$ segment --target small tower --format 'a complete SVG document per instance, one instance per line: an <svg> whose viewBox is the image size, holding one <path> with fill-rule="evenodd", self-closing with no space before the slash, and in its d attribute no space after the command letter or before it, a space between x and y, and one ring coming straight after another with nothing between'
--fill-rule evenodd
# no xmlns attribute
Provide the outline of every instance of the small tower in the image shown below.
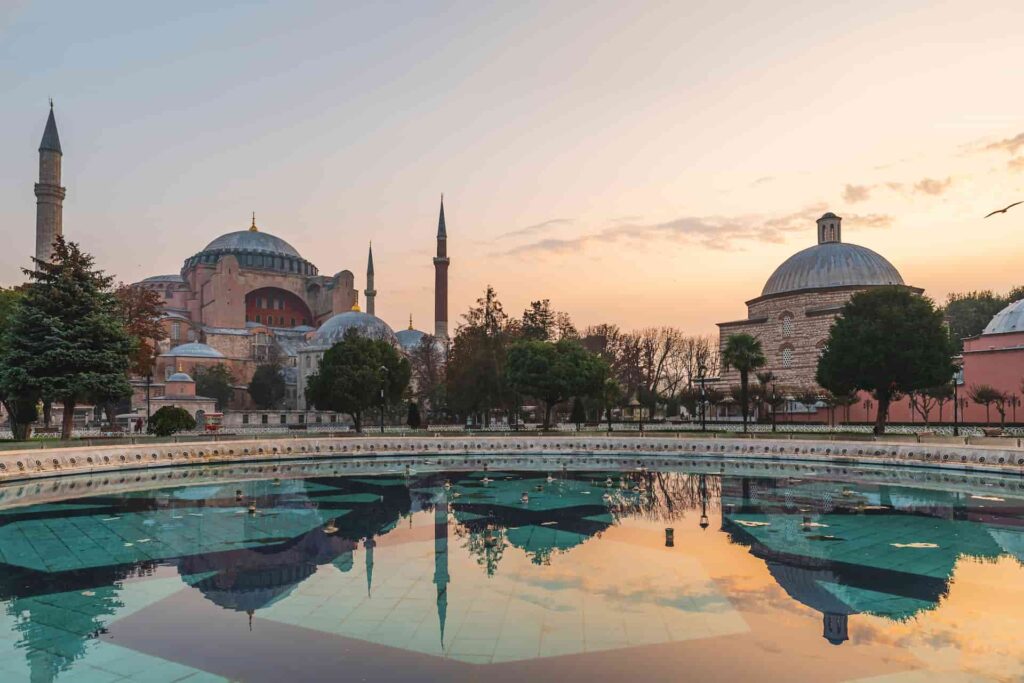
<svg viewBox="0 0 1024 683"><path fill-rule="evenodd" d="M372 241L369 248L366 278L366 288L364 292L366 304L366 312L371 315L375 315L375 297L377 292L374 287L374 270L372 248Z"/></svg>
<svg viewBox="0 0 1024 683"><path fill-rule="evenodd" d="M833 243L837 243L841 242L841 217L836 216L834 213L828 212L823 215L817 220L818 232L818 244Z"/></svg>
<svg viewBox="0 0 1024 683"><path fill-rule="evenodd" d="M40 260L49 261L53 252L53 244L57 237L62 235L62 206L66 191L61 185L61 172L62 152L51 99L49 114L39 148L39 179L35 186L35 194L37 198L37 211L35 257Z"/></svg>
<svg viewBox="0 0 1024 683"><path fill-rule="evenodd" d="M437 242L436 255L433 260L435 271L435 327L434 334L438 339L448 340L448 268L451 260L447 257L446 238L446 229L443 200L443 193L441 199L438 227L436 238Z"/></svg>

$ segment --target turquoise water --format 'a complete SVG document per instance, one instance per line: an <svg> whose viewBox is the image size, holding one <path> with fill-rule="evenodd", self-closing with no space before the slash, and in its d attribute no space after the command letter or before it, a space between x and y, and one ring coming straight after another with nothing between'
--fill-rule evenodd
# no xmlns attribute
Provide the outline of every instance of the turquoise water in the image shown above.
<svg viewBox="0 0 1024 683"><path fill-rule="evenodd" d="M523 458L455 470L445 463L370 460L268 467L225 467L74 478L0 487L0 681L573 680L955 681L1023 679L1024 479L917 471L789 466L720 461L667 464L662 460L623 460L614 468L592 463L583 471L557 459Z"/></svg>

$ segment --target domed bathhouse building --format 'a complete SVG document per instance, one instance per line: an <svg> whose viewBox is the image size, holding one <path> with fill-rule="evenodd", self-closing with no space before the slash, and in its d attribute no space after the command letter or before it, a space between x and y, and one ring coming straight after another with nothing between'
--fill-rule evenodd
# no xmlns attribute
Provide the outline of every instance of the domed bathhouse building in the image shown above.
<svg viewBox="0 0 1024 683"><path fill-rule="evenodd" d="M920 294L923 290L906 284L898 270L884 257L871 249L842 241L842 218L830 212L817 219L817 243L791 256L772 272L759 296L746 302L747 318L719 324L721 351L730 335L747 332L760 340L768 362L764 370L773 371L780 386L814 386L817 363L828 336L830 326L844 304L856 293L874 287L892 285L904 286ZM724 389L739 383L739 373L731 371L723 371L718 383Z"/></svg>
<svg viewBox="0 0 1024 683"><path fill-rule="evenodd" d="M352 272L346 269L329 276L323 274L288 242L259 228L254 215L250 227L221 235L184 261L180 273L149 277L134 285L157 292L163 300L163 325L168 338L160 342L157 366L149 384L137 377L134 406L137 410L147 385L151 396L163 395L165 381L176 372L195 373L195 368L223 364L230 369L237 383L235 405L248 408L249 398L245 389L258 365L276 357L283 365L287 388L287 408L305 410L304 389L306 378L328 347L342 338L348 329L387 339L400 348L405 348L390 327L375 315L376 295L372 246L368 254L365 292L365 313L358 309L358 293ZM437 255L432 259L435 271L435 334L447 339L447 268L446 228L442 198L437 231Z"/></svg>

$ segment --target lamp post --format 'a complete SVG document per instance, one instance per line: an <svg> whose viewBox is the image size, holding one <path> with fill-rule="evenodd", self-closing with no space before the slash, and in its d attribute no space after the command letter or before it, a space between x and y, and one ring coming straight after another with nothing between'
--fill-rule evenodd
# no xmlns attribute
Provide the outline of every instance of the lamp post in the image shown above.
<svg viewBox="0 0 1024 683"><path fill-rule="evenodd" d="M701 363L698 368L698 380L700 384L700 403L701 425L701 431L706 432L706 404L705 381L705 377L707 369L705 365Z"/></svg>
<svg viewBox="0 0 1024 683"><path fill-rule="evenodd" d="M709 527L709 522L707 512L708 494L706 476L704 473L699 476L699 487L701 499L701 515L699 524L703 531Z"/></svg>
<svg viewBox="0 0 1024 683"><path fill-rule="evenodd" d="M952 379L954 394L954 428L953 433L957 438L960 434L959 424L963 413L963 408L966 406L961 405L958 393L958 389L959 385L962 381L962 366L958 362L955 366L954 374Z"/></svg>
<svg viewBox="0 0 1024 683"><path fill-rule="evenodd" d="M778 398L776 392L776 386L774 380L770 385L771 387L770 397L771 403L770 407L771 409L772 433L776 432L776 411Z"/></svg>
<svg viewBox="0 0 1024 683"><path fill-rule="evenodd" d="M146 377L146 405L147 427L149 422L151 413L150 392L151 385L152 381L152 376L150 372Z"/></svg>
<svg viewBox="0 0 1024 683"><path fill-rule="evenodd" d="M379 369L381 373L380 398L380 433L383 435L385 431L384 419L385 407L385 390L386 378L389 372L388 368L382 365Z"/></svg>

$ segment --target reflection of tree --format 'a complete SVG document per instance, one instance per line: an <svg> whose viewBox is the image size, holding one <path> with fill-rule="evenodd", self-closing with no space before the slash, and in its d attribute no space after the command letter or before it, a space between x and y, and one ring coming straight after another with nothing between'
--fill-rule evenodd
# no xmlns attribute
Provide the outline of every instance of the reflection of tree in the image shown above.
<svg viewBox="0 0 1024 683"><path fill-rule="evenodd" d="M484 567L488 576L494 575L506 549L509 545L504 528L490 522L482 529L474 530L468 526L459 524L455 526L455 536L466 540L463 546L476 560L479 566Z"/></svg>
<svg viewBox="0 0 1024 683"><path fill-rule="evenodd" d="M672 472L638 471L622 474L619 482L609 490L611 497L608 508L616 518L638 517L653 521L673 521L684 517L687 511L700 509L704 501L708 510L720 508L721 478L715 475L703 475ZM628 490L632 495L623 495ZM703 478L704 490L701 483Z"/></svg>

